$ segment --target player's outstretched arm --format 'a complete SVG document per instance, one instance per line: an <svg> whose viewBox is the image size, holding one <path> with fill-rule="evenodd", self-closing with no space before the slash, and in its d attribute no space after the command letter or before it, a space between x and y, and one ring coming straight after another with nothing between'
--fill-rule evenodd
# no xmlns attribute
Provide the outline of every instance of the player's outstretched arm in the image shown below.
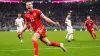
<svg viewBox="0 0 100 56"><path fill-rule="evenodd" d="M47 17L43 14L41 14L41 18L42 18L46 21L55 25L59 25L59 22L55 22L51 20L51 19Z"/></svg>

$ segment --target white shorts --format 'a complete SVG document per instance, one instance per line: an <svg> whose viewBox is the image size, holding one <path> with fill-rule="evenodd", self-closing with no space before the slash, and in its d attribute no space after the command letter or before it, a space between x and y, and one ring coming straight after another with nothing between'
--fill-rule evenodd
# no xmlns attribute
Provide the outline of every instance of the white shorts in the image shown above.
<svg viewBox="0 0 100 56"><path fill-rule="evenodd" d="M19 26L18 28L17 26L17 32L21 32L22 31L24 27L23 26Z"/></svg>
<svg viewBox="0 0 100 56"><path fill-rule="evenodd" d="M72 34L73 32L73 28L71 27L67 27L68 34Z"/></svg>

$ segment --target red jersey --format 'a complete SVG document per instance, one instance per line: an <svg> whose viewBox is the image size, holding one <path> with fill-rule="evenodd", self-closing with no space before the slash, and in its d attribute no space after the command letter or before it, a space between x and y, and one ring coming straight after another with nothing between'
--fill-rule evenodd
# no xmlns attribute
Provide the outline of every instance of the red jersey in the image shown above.
<svg viewBox="0 0 100 56"><path fill-rule="evenodd" d="M94 27L94 22L91 20L86 20L85 22L85 26L89 29Z"/></svg>
<svg viewBox="0 0 100 56"><path fill-rule="evenodd" d="M45 28L41 21L40 15L43 13L41 11L37 9L33 9L33 11L31 12L27 12L25 15L25 22L29 22L31 25L34 31L35 31L39 28Z"/></svg>

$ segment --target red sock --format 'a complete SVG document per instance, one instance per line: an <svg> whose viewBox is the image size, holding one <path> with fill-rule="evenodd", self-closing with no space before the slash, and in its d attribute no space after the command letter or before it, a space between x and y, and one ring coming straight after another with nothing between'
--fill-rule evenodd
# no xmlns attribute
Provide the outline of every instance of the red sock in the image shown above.
<svg viewBox="0 0 100 56"><path fill-rule="evenodd" d="M34 51L35 55L39 56L38 55L38 42L36 41L33 42L34 47Z"/></svg>
<svg viewBox="0 0 100 56"><path fill-rule="evenodd" d="M93 33L91 31L90 33L93 39L95 39L95 37Z"/></svg>
<svg viewBox="0 0 100 56"><path fill-rule="evenodd" d="M96 34L94 32L94 36L96 39Z"/></svg>
<svg viewBox="0 0 100 56"><path fill-rule="evenodd" d="M55 42L51 42L51 44L49 45L53 46L60 47L60 44L59 44Z"/></svg>

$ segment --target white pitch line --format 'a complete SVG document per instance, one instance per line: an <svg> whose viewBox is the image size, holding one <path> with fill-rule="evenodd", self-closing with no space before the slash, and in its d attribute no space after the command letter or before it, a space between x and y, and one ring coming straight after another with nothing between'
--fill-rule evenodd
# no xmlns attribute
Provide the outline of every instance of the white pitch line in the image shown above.
<svg viewBox="0 0 100 56"><path fill-rule="evenodd" d="M12 49L8 50L0 50L0 52L8 52L21 51L33 51L35 49L18 49L10 50ZM85 48L100 48L100 46L90 46L86 47L65 47L66 49L73 48L71 49L82 48L80 49ZM59 49L61 48L39 48L39 50L50 50Z"/></svg>

